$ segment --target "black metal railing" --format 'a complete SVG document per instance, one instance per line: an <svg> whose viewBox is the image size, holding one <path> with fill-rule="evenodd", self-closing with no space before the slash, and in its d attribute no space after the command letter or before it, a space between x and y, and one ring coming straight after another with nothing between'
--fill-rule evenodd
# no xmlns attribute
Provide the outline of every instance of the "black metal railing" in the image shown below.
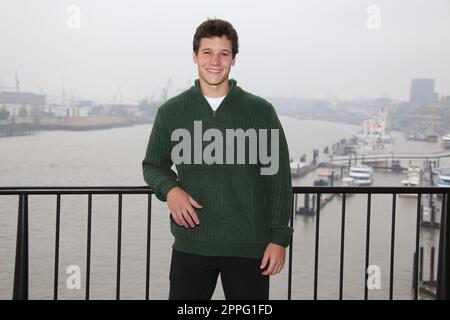
<svg viewBox="0 0 450 320"><path fill-rule="evenodd" d="M148 195L147 214L147 232L146 265L146 283L145 298L149 300L150 278L150 255L151 233L151 201L153 192L151 188L145 187L33 187L0 187L0 195L19 195L19 206L16 240L16 253L14 277L13 300L28 300L28 294L28 195L56 195L56 224L55 247L54 284L54 300L58 299L59 244L60 240L60 219L61 195L88 195L88 201L87 242L86 255L86 282L85 299L89 301L90 295L90 281L91 247L92 207L92 195L107 194L118 195L118 215L117 256L116 299L120 299L121 259L122 233L122 196L125 194L144 195Z"/></svg>
<svg viewBox="0 0 450 320"><path fill-rule="evenodd" d="M370 249L370 242L372 194L388 194L392 195L392 209L390 251L389 300L393 299L394 268L395 256L394 250L395 244L396 199L398 194L413 194L417 195L417 203L415 237L415 252L419 253L419 244L421 221L421 197L426 194L442 196L441 216L438 261L438 269L436 295L436 299L450 299L450 281L449 277L450 273L450 242L449 235L450 225L448 217L450 216L450 207L447 202L450 198L450 188L424 187L293 187L293 192L295 195L302 194L316 194L315 220L316 228L315 232L314 263L314 275L313 298L317 300L319 253L320 215L322 206L320 200L322 195L329 194L342 194L340 259L339 282L339 299L342 300L343 296L344 249L346 209L346 196L350 194L363 194L367 195L365 252L364 287L364 299L368 300L368 287L367 285ZM417 300L419 296L419 286L417 285L419 260L419 254L415 254L413 268L414 272L413 277L416 280L414 288L414 299ZM290 262L289 266L288 277L289 286L288 299L291 299L292 265ZM289 259L292 259L292 248L295 244L292 240ZM291 226L293 226L293 219L295 208L291 218ZM296 206L296 200L293 205Z"/></svg>
<svg viewBox="0 0 450 320"><path fill-rule="evenodd" d="M294 196L301 194L316 194L315 213L314 274L314 282L313 297L316 301L318 294L318 282L320 218L322 204L321 200L323 195L336 194L342 195L340 242L339 280L339 299L343 299L344 249L346 214L346 197L350 194L363 194L367 195L364 284L364 299L368 299L367 272L369 265L372 195L377 194L385 194L392 195L390 255L389 299L393 299L394 267L395 260L396 204L398 194L417 194L417 203L415 237L415 249L413 275L416 284L414 288L414 300L419 298L419 287L417 283L419 268L419 247L421 220L421 195L433 194L442 196L437 274L436 299L450 299L450 206L448 205L450 197L450 188L424 187L293 187ZM118 216L116 290L116 299L120 299L121 259L122 235L122 195L127 194L133 194L148 195L147 214L146 274L146 282L145 299L149 300L150 278L151 210L151 204L153 189L146 187L0 187L0 195L15 195L19 196L14 278L13 299L28 299L28 195L56 195L56 226L55 249L54 282L54 300L58 299L59 242L60 236L60 219L61 195L72 194L88 196L88 214L86 259L87 263L86 272L86 287L85 298L89 300L90 286L91 232L92 210L92 195L105 194L118 195ZM287 298L291 301L292 295L293 248L295 244L292 237L289 249L288 276L288 289ZM290 225L293 226L296 207L292 211Z"/></svg>

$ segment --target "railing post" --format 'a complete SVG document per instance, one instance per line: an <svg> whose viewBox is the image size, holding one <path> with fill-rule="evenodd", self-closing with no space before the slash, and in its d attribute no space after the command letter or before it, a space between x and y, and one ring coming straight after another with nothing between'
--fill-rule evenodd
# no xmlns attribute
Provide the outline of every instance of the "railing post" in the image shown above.
<svg viewBox="0 0 450 320"><path fill-rule="evenodd" d="M288 252L289 257L288 270L288 300L292 300L292 268L293 262L292 264L293 254L293 234L291 234L289 249L289 254ZM294 215L296 211L297 206L296 201L297 203L297 194L295 194L295 201L294 206L291 211L290 223L289 224L292 229L293 227Z"/></svg>
<svg viewBox="0 0 450 320"><path fill-rule="evenodd" d="M16 239L15 267L14 276L13 300L28 300L28 195L20 193L19 196L19 200L18 219Z"/></svg>
<svg viewBox="0 0 450 320"><path fill-rule="evenodd" d="M450 207L449 203L450 197L450 192L443 195L442 201L445 201L445 206L443 206L443 210L441 212L441 224L440 231L439 248L438 261L437 282L436 295L439 300L450 300L450 239L449 235L450 229Z"/></svg>

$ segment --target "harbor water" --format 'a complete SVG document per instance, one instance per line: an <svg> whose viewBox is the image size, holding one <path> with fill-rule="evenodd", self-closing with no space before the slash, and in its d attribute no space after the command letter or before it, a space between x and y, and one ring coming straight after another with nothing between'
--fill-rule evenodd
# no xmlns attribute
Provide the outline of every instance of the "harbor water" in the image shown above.
<svg viewBox="0 0 450 320"><path fill-rule="evenodd" d="M0 186L144 186L141 164L152 125L139 126L82 132L58 131L42 131L30 136L0 138ZM66 195L61 198L61 221L59 283L59 299L84 299L87 233L87 196ZM56 196L29 195L29 241L30 245L29 280L29 299L53 299L54 244L55 238ZM94 194L92 212L91 299L115 299L117 232L117 196ZM147 196L123 195L121 299L144 299L145 287ZM367 195L355 195L347 198L344 273L344 299L362 299L364 295L366 217ZM339 291L339 260L341 220L341 199L337 196L321 211L320 224L318 299L337 299ZM313 149L319 149L321 161L327 159L321 150L344 138L350 138L359 128L355 126L339 123L298 119L280 116L287 137L291 158L298 160L304 153L311 162ZM395 259L394 264L394 299L412 299L413 258L415 242L416 199L398 197L397 203ZM369 299L387 299L389 292L391 212L392 195L373 195L372 200L370 253L370 264L380 268L381 287L369 290ZM171 248L173 239L169 229L169 212L166 205L153 197L152 206L150 299L167 299L168 295ZM296 216L294 222L292 299L313 299L314 263L315 217ZM0 299L10 299L12 295L18 196L0 196ZM394 153L411 152L432 153L440 150L439 143L405 141L401 133L395 131ZM288 270L287 263L281 274L271 277L271 299L287 299ZM374 171L374 186L400 186L405 174L386 171ZM421 245L425 247L424 277L429 274L428 265L429 247L438 245L439 231L423 229L421 233ZM81 269L81 289L69 289L65 282L72 275L66 272L71 265ZM293 179L293 186L311 186L317 174L313 172L301 178ZM214 299L224 299L219 277ZM415 164L422 165L422 159ZM441 160L442 167L446 160Z"/></svg>

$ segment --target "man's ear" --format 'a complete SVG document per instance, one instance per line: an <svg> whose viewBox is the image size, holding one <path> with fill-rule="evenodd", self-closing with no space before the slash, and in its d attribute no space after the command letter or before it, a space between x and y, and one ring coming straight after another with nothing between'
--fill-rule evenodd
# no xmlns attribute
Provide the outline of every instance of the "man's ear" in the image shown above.
<svg viewBox="0 0 450 320"><path fill-rule="evenodd" d="M236 55L232 60L231 66L234 66L235 65L236 57Z"/></svg>
<svg viewBox="0 0 450 320"><path fill-rule="evenodd" d="M198 61L195 51L193 51L193 61L196 65Z"/></svg>

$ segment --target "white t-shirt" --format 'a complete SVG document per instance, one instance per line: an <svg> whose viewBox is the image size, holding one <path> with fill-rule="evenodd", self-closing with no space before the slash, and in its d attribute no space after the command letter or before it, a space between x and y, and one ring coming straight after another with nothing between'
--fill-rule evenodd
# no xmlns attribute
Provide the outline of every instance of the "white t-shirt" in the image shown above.
<svg viewBox="0 0 450 320"><path fill-rule="evenodd" d="M225 97L226 96L220 97L216 97L218 98L213 97L209 97L205 96L206 99L214 111L218 108L222 101Z"/></svg>

